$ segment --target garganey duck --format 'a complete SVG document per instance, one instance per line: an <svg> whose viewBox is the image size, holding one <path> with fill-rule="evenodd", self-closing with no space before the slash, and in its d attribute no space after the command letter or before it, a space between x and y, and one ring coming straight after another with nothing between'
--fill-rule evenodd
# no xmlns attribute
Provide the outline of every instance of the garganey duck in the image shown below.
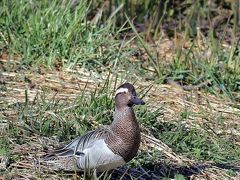
<svg viewBox="0 0 240 180"><path fill-rule="evenodd" d="M135 89L133 85L129 83L125 83L118 87L115 94L115 110L112 124L101 127L93 131L88 132L84 135L77 138L64 147L56 150L47 154L40 159L40 163L52 167L51 169L55 170L78 171L84 171L86 168L100 172L113 169L122 165L130 161L136 155L139 148L140 142L140 132L139 125L134 114L133 105L141 105L145 104L144 101L138 98Z"/></svg>

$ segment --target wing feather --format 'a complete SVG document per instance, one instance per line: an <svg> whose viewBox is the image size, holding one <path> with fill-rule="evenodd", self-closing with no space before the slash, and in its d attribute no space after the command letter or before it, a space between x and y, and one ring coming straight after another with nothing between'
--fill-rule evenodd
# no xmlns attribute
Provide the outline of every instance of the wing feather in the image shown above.
<svg viewBox="0 0 240 180"><path fill-rule="evenodd" d="M61 148L55 150L43 156L41 159L44 161L52 160L55 157L63 157L72 156L76 155L79 156L79 154L83 154L84 149L88 148L89 145L93 142L97 140L109 138L107 137L113 135L113 134L110 129L109 126L104 126L100 128L95 130L96 131L91 131L86 134L75 139L65 146Z"/></svg>

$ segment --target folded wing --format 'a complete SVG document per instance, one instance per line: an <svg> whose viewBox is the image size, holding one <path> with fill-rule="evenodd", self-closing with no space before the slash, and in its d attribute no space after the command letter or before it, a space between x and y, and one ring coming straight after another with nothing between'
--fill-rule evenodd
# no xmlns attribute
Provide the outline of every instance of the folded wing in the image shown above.
<svg viewBox="0 0 240 180"><path fill-rule="evenodd" d="M99 171L103 171L117 167L126 163L121 156L113 152L110 147L111 145L107 143L110 138L111 142L122 141L117 137L116 137L108 126L103 127L98 129L94 131L91 131L84 135L75 139L64 147L51 152L47 154L40 159L40 163L46 165L54 170L81 171L87 168L92 169L96 169Z"/></svg>

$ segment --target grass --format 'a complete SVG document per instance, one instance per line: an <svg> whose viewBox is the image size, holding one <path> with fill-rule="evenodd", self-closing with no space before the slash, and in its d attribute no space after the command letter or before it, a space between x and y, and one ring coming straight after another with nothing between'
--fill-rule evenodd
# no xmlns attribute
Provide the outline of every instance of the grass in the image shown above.
<svg viewBox="0 0 240 180"><path fill-rule="evenodd" d="M88 21L87 15L90 11L87 2L83 1L73 10L70 3L63 1L41 1L32 3L21 1L11 3L7 1L1 1L1 9L2 34L0 40L3 53L5 51L12 55L16 54L20 57L22 65L44 66L51 68L55 67L72 68L79 66L100 72L108 70L115 71L119 68L127 68L129 72L139 74L144 74L144 76L153 78L158 82L162 82L167 78L171 78L177 81L187 84L197 84L208 81L212 86L206 89L216 94L223 93L227 95L231 98L235 98L231 91L239 91L240 70L238 47L240 41L236 40L231 42L232 47L228 49L221 47L220 41L209 32L209 38L201 39L201 33L193 42L189 42L189 48L185 50L180 47L176 49L175 54L170 60L159 57L157 49L158 47L149 52L149 45L144 42L137 32L130 20L128 20L139 41L146 51L149 58L145 59L140 58L139 62L133 63L127 58L139 50L130 45L132 40L127 40L124 44L117 40L126 29L124 26L116 30L114 22L110 19L104 23L101 27L94 25L93 21ZM154 74L141 68L143 61L149 61L149 67L154 68ZM177 41L183 41L188 40L176 37L176 46L178 46ZM171 62L162 66L161 61ZM224 76L219 75L224 72ZM201 45L198 41L202 41Z"/></svg>
<svg viewBox="0 0 240 180"><path fill-rule="evenodd" d="M14 173L16 169L26 169L24 162L31 161L27 158L37 156L47 149L57 146L101 125L111 123L114 104L112 97L117 84L126 81L135 82L141 97L146 93L147 106L136 107L136 113L141 125L142 132L152 137L157 142L157 146L153 146L152 142L143 143L140 154L125 167L112 174L113 177L128 178L126 171L132 176L154 177L183 179L192 175L198 177L203 175L196 164L210 164L206 171L208 175L212 175L211 167L215 169L219 176L227 177L225 171L233 177L238 175L235 166L239 166L240 155L239 146L239 98L240 82L239 41L236 35L226 46L225 40L229 31L233 30L231 21L226 24L222 37L216 36L217 31L212 26L206 31L196 29L196 18L207 18L202 13L206 11L207 5L189 4L189 14L185 12L184 19L185 24L181 24L179 19L179 26L173 35L161 36L164 31L161 27L167 22L171 22L176 13L170 1L165 1L163 14L152 13L154 17L149 17L149 29L142 32L137 29L136 23L132 21L131 12L126 12L127 0L124 5L119 2L107 17L104 5L94 13L93 8L99 5L95 2L81 1L76 7L68 1L51 1L47 0L32 2L22 0L13 2L2 0L0 14L0 53L1 57L0 66L3 70L0 75L1 110L0 121L0 157L9 157L9 165L4 173L8 178L17 177L20 173L24 178L30 177L30 173L20 172ZM34 175L39 178L47 176L64 178L66 173L42 174L34 171ZM139 17L143 17L148 10L156 10L158 3L149 4L145 1L145 10ZM178 90L171 86L159 85L169 80L173 80ZM195 6L201 8L201 16L196 17L193 12ZM152 85L157 93L146 88ZM171 42L170 51L166 50L170 47L164 42ZM175 162L176 159L182 159L183 163ZM146 40L150 35L154 36L150 41ZM58 142L52 143L53 136ZM66 177L79 177L74 174ZM124 22L119 23L118 17ZM165 147L160 152L159 147ZM226 168L231 165L235 167ZM48 139L46 143L44 138Z"/></svg>
<svg viewBox="0 0 240 180"><path fill-rule="evenodd" d="M208 131L207 127L203 127L203 129L195 128L193 127L189 129L185 123L189 117L181 115L187 113L183 110L178 118L175 123L159 121L159 117L162 113L158 110L151 113L147 112L146 108L143 115L140 111L142 121L141 122L146 128L151 129L151 134L155 136L155 137L171 147L174 151L183 154L191 159L194 159L200 161L210 161L214 163L228 164L229 163L237 163L240 158L239 146L235 143L236 139L232 139L232 137L228 137L224 135L220 136L215 134ZM186 112L190 115L194 115L194 112ZM218 125L223 129L222 125Z"/></svg>
<svg viewBox="0 0 240 180"><path fill-rule="evenodd" d="M17 162L21 160L21 154L13 153L14 147L13 141L19 145L24 145L30 141L22 137L30 137L36 134L42 137L54 137L61 142L65 142L70 140L77 136L97 127L102 124L110 124L112 117L112 110L114 106L112 95L113 92L110 86L111 79L101 88L92 89L91 94L87 93L86 87L82 87L77 96L76 100L68 102L58 100L55 96L47 98L45 92L37 96L32 103L26 96L24 103L18 103L6 107L3 111L12 111L16 112L16 119L7 118L8 122L8 127L2 140L1 151L1 155L7 155L11 157L10 162ZM157 139L159 139L173 149L173 151L189 158L193 160L201 162L208 161L214 164L236 164L240 158L239 146L235 144L232 138L226 139L227 136L213 136L213 134L202 130L198 128L190 128L181 123L194 113L184 110L179 115L179 119L173 123L169 122L164 122L164 113L163 106L156 110L152 111L150 107L135 107L137 116L142 126L152 135ZM129 164L129 168L141 165L147 169L152 170L156 165L160 163L161 152L155 149L152 152L144 151L140 153L136 160ZM48 144L41 144L43 149L49 149ZM60 146L58 144L51 144L51 146Z"/></svg>
<svg viewBox="0 0 240 180"><path fill-rule="evenodd" d="M200 52L201 47L197 43L196 41L192 41L188 50L180 49L176 51L171 60L166 59L158 57L157 47L154 51L149 58L149 65L153 67L155 74L155 80L161 82L168 78L176 81L181 83L182 85L187 84L198 85L205 82L209 82L203 88L212 93L217 94L221 93L230 98L235 99L233 92L239 90L239 82L240 74L239 69L240 65L238 60L239 56L237 52L235 51L239 44L233 44L233 47L226 52L226 49L222 49L219 45L216 52L210 47L206 47ZM147 48L140 36L138 36L142 45L148 54L150 53ZM208 39L206 39L206 46L214 44ZM209 55L204 55L208 50L211 54ZM160 64L161 61L166 62L171 62L164 64ZM221 74L225 74L222 76Z"/></svg>
<svg viewBox="0 0 240 180"><path fill-rule="evenodd" d="M27 1L20 1L11 3L7 1L2 1L1 4L2 9L0 13L1 13L2 30L1 43L4 49L11 54L20 55L20 58L23 65L41 65L48 67L61 66L65 68L71 68L77 65L80 65L92 69L102 68L109 65L113 61L125 53L118 53L119 42L115 41L111 32L111 23L107 24L102 28L96 26L87 20L88 6L87 1L82 1L73 11L71 8L71 3L66 1L52 1L50 2L46 0L32 3Z"/></svg>

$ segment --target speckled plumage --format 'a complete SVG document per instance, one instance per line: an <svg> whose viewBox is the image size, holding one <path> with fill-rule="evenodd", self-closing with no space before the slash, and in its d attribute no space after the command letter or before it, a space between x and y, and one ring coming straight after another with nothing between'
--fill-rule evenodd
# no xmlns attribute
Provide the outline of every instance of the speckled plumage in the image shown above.
<svg viewBox="0 0 240 180"><path fill-rule="evenodd" d="M137 98L135 90L132 84L128 83L125 83L118 88L119 92L115 96L115 110L112 124L105 126L101 127L82 136L77 138L64 147L49 153L40 159L40 163L48 166L54 170L82 171L86 168L92 169L96 169L98 171L103 171L112 169L122 165L131 160L137 153L140 143L140 132L139 125L136 119L133 108L132 109L133 104L144 104L144 102ZM119 88L127 88L127 91L123 91Z"/></svg>
<svg viewBox="0 0 240 180"><path fill-rule="evenodd" d="M119 154L123 157L126 162L130 161L136 154L138 150L140 143L140 132L139 125L135 117L135 115L132 107L125 107L118 110L116 107L116 110L114 114L114 120L111 125L111 128L113 132L117 135L121 137L121 138L124 143L120 146L119 146L114 149L112 148L113 152L117 151L115 149L117 149Z"/></svg>

